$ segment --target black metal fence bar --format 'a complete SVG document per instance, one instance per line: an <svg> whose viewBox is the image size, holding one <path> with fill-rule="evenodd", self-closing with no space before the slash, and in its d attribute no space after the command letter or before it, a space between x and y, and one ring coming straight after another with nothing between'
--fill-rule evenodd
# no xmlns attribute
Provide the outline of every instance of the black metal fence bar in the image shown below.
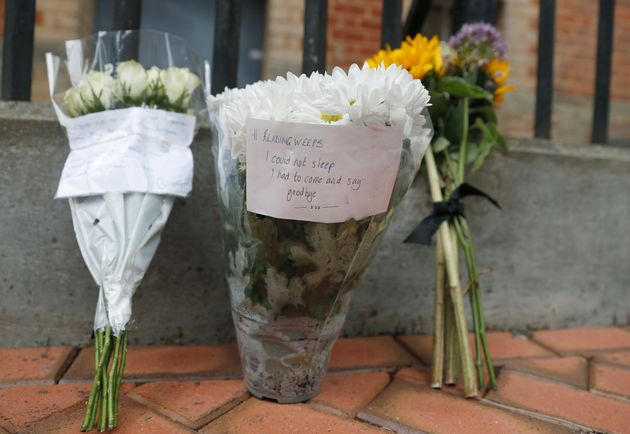
<svg viewBox="0 0 630 434"><path fill-rule="evenodd" d="M536 101L535 118L535 137L542 138L551 138L553 88L553 59L555 24L555 18L556 0L544 0L540 2L539 17L538 48L537 73Z"/></svg>
<svg viewBox="0 0 630 434"><path fill-rule="evenodd" d="M113 25L114 30L134 30L140 28L142 0L114 0Z"/></svg>
<svg viewBox="0 0 630 434"><path fill-rule="evenodd" d="M31 94L34 25L35 15L35 0L6 0L4 20L4 37L2 57L2 69L1 100L17 100L26 101L30 100Z"/></svg>
<svg viewBox="0 0 630 434"><path fill-rule="evenodd" d="M409 36L414 37L417 33L421 33L423 24L425 22L433 3L433 0L413 0L408 12L403 28L402 38ZM386 0L384 0L384 6L385 8Z"/></svg>
<svg viewBox="0 0 630 434"><path fill-rule="evenodd" d="M214 41L212 67L211 82L211 92L214 94L222 92L225 87L232 88L236 87L237 83L239 40L242 11L242 0L215 0L215 6Z"/></svg>
<svg viewBox="0 0 630 434"><path fill-rule="evenodd" d="M304 38L302 68L303 73L309 74L315 71L323 73L326 68L327 27L327 14L328 4L327 0L305 0L304 27Z"/></svg>
<svg viewBox="0 0 630 434"><path fill-rule="evenodd" d="M402 39L402 0L383 0L383 2L381 36L381 47L384 48L388 45L391 47L397 47L400 43Z"/></svg>
<svg viewBox="0 0 630 434"><path fill-rule="evenodd" d="M608 132L610 101L610 82L612 70L613 37L614 27L614 20L615 0L600 0L599 5L598 33L597 48L595 89L593 121L591 141L594 143L608 143Z"/></svg>
<svg viewBox="0 0 630 434"><path fill-rule="evenodd" d="M454 0L452 12L453 22L453 33L457 32L463 24L473 22L484 21L492 24L496 24L497 18L497 0Z"/></svg>

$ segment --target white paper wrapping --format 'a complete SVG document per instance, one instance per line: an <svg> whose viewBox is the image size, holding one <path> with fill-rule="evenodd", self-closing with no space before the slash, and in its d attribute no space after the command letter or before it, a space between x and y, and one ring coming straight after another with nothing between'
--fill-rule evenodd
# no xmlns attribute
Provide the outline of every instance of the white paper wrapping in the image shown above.
<svg viewBox="0 0 630 434"><path fill-rule="evenodd" d="M135 107L94 113L65 121L71 152L66 161L55 198L64 198L102 194L106 193L143 192L184 197L192 190L193 160L190 148L194 135L196 120L194 116L146 108Z"/></svg>
<svg viewBox="0 0 630 434"><path fill-rule="evenodd" d="M169 196L141 193L107 193L103 195L73 198L69 200L74 228L82 255L90 271L100 290L94 324L94 330L103 329L109 321L115 336L126 328L131 317L131 306L132 298L150 263L160 241L161 233L171 211L174 198Z"/></svg>

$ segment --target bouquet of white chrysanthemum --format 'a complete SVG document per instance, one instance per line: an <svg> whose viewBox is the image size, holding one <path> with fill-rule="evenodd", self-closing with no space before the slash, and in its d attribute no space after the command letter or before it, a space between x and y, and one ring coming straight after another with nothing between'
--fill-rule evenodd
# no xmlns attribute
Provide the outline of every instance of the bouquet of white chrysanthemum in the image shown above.
<svg viewBox="0 0 630 434"><path fill-rule="evenodd" d="M215 156L218 191L224 230L224 243L233 314L247 387L254 395L289 402L303 401L318 393L332 346L339 334L348 309L352 291L357 287L382 234L419 168L422 157L431 139L432 129L426 113L429 97L421 82L399 67L363 68L353 65L347 73L336 67L332 73L282 77L225 92L209 99L210 116L215 130Z"/></svg>
<svg viewBox="0 0 630 434"><path fill-rule="evenodd" d="M185 197L192 189L193 161L190 146L196 130L196 119L205 109L200 85L201 63L185 41L160 32L142 31L100 32L83 40L66 41L63 54L47 53L50 94L60 122L67 132L71 151L65 163L56 198L68 198L77 239L83 258L100 290L94 323L96 370L81 431L90 430L96 423L99 430L116 427L119 392L125 365L133 295L140 283L155 253L176 196Z"/></svg>

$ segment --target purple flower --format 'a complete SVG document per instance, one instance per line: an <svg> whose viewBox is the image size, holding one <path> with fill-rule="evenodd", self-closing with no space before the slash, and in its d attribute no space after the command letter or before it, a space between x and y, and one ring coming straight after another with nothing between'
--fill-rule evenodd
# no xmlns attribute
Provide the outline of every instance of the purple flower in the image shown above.
<svg viewBox="0 0 630 434"><path fill-rule="evenodd" d="M507 46L499 31L492 25L482 22L463 25L459 31L455 35L451 37L448 43L456 52L462 66L471 66L480 67L487 63L494 58L502 59L506 56Z"/></svg>

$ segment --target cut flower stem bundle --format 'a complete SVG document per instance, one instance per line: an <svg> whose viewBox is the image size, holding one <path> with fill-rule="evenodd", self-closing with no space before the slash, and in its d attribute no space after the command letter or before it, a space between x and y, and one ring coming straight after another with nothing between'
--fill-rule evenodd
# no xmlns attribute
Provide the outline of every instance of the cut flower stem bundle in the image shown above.
<svg viewBox="0 0 630 434"><path fill-rule="evenodd" d="M407 241L430 246L431 235L437 229L436 246L432 386L438 388L445 384L454 384L459 374L463 383L464 392L467 397L478 397L478 390L486 387L484 374L486 370L490 388L496 388L496 378L487 339L479 277L470 228L463 212L462 197L470 194L485 197L498 207L497 203L490 196L464 182L468 168L472 175L481 168L495 149L507 151L506 143L498 130L496 113L493 105L502 103L505 94L514 88L508 82L510 65L506 57L506 44L496 27L486 23L465 24L449 41L441 41L436 37L429 39L420 34L405 39L399 47L382 49L366 62L371 66L398 64L424 83L431 96L430 113L435 132L425 159L432 200L436 206L433 213L422 222ZM473 360L463 305L463 296L468 293L472 315L475 355ZM459 258L461 252L467 267L467 284L462 288L459 273Z"/></svg>
<svg viewBox="0 0 630 434"><path fill-rule="evenodd" d="M113 334L109 325L103 330L95 331L95 374L87 405L86 411L80 431L86 431L92 428L96 422L100 431L117 427L118 405L120 393L120 389L125 367L128 347L128 331L122 331L118 337Z"/></svg>

